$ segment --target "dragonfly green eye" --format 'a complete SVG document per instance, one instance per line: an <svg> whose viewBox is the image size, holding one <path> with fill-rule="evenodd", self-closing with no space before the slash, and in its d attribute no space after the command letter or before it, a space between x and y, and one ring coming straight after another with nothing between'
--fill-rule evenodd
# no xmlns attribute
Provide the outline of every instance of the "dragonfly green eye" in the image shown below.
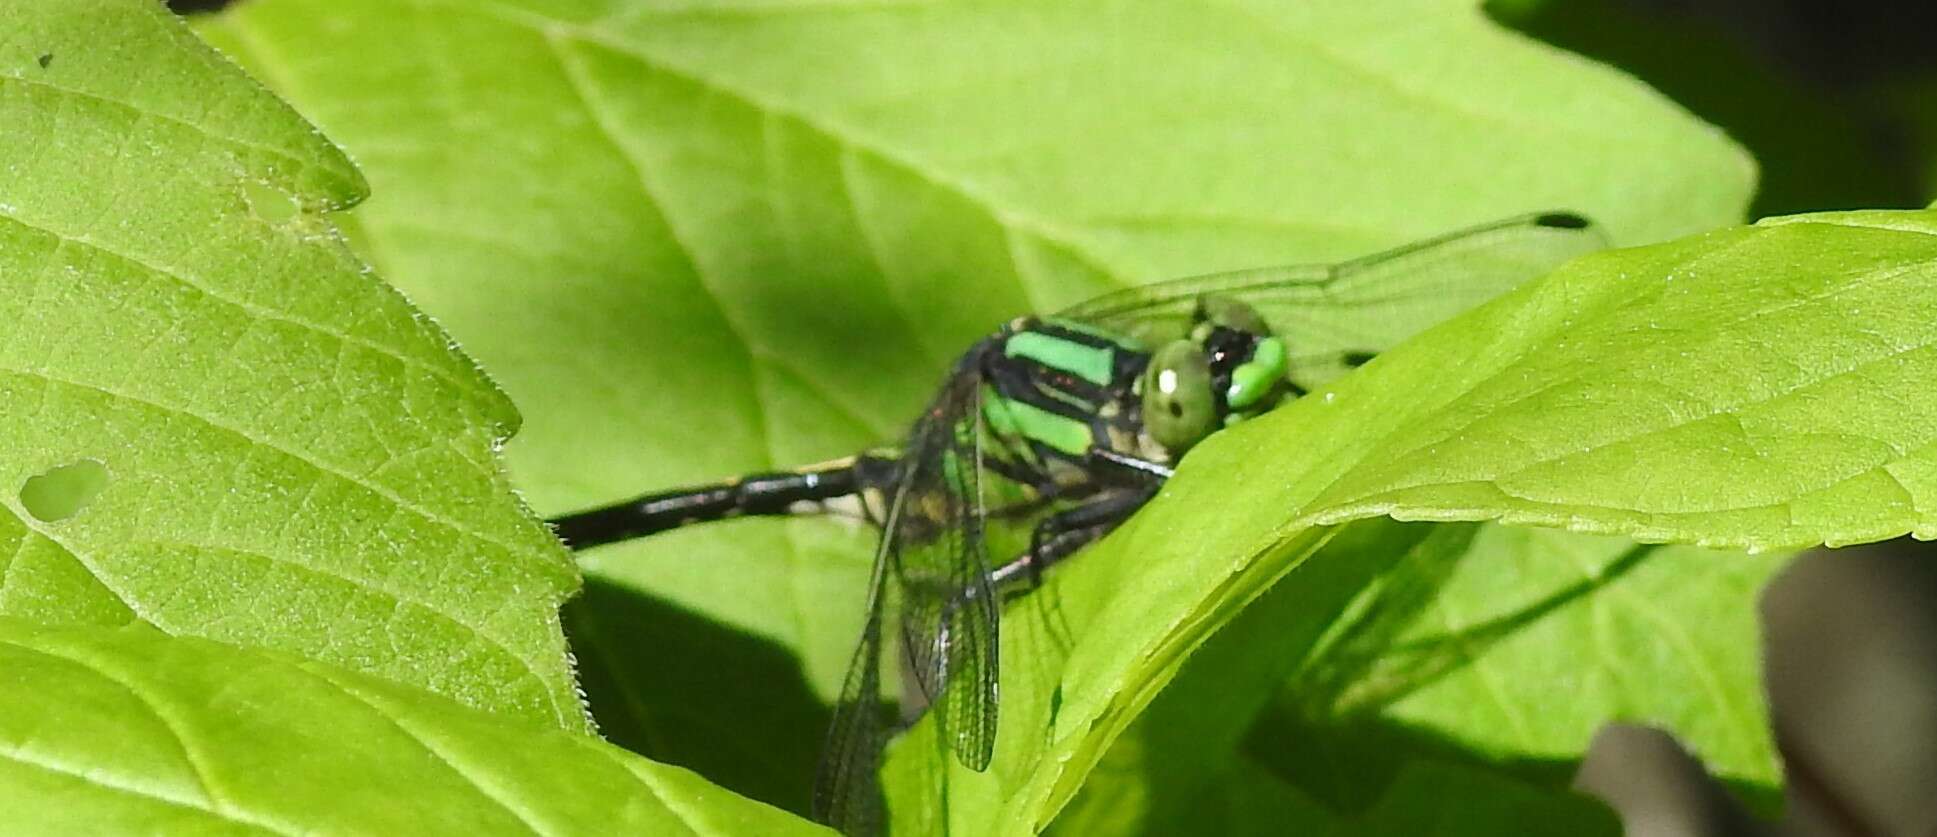
<svg viewBox="0 0 1937 837"><path fill-rule="evenodd" d="M1181 452L1210 434L1218 425L1217 407L1212 389L1212 377L1208 362L1199 346L1189 340L1177 340L1165 345L1153 355L1142 385L1142 415L1145 428L1156 442L1172 452Z"/></svg>

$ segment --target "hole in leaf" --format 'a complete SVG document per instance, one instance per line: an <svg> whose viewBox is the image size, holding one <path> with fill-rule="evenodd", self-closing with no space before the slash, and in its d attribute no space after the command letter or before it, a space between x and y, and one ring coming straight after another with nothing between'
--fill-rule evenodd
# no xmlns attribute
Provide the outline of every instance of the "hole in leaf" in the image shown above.
<svg viewBox="0 0 1937 837"><path fill-rule="evenodd" d="M32 516L43 522L54 522L74 516L87 506L107 484L109 476L106 468L102 463L92 460L80 461L55 467L26 480L19 492L20 502Z"/></svg>
<svg viewBox="0 0 1937 837"><path fill-rule="evenodd" d="M293 195L267 184L251 180L244 180L242 184L244 196L254 214L260 219L272 225L280 225L287 222L298 213L299 207Z"/></svg>

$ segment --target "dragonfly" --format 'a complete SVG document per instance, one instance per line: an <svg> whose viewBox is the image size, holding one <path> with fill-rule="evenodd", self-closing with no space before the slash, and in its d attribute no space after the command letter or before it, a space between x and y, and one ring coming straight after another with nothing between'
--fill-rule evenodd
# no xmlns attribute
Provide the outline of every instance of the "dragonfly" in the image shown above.
<svg viewBox="0 0 1937 837"><path fill-rule="evenodd" d="M1003 594L1033 588L1047 569L1107 535L1157 494L1184 455L1213 434L1317 388L1417 332L1605 244L1599 229L1578 213L1547 212L1509 218L1339 263L1253 269L1171 280L1109 292L1054 314L1015 318L966 349L900 444L790 471L752 474L714 484L657 492L553 519L554 530L567 545L582 550L698 523L744 516L817 514L853 502L880 531L867 589L865 621L844 681L815 784L815 816L849 834L872 833L882 817L876 774L891 723L880 696L890 600L901 659L958 762L985 771L993 757L998 716L999 632ZM989 544L992 531L1027 533L1026 547L995 561Z"/></svg>

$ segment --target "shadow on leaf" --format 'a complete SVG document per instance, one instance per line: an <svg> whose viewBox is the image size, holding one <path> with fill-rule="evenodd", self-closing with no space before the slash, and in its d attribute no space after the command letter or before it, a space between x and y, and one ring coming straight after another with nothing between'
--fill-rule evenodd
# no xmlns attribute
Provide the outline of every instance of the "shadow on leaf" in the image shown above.
<svg viewBox="0 0 1937 837"><path fill-rule="evenodd" d="M611 742L652 759L686 767L731 790L805 816L809 813L812 779L831 711L811 690L792 651L772 641L740 631L647 594L592 576L581 596L566 605L562 614L586 699L603 735Z"/></svg>

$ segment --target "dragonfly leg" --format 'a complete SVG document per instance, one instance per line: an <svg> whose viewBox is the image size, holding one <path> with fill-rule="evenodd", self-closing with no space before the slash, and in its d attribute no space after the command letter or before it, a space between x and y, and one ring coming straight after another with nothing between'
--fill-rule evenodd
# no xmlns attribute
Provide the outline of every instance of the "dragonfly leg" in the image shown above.
<svg viewBox="0 0 1937 837"><path fill-rule="evenodd" d="M1092 447L1087 457L1094 463L1106 466L1116 470L1138 482L1154 481L1161 482L1168 479L1175 473L1171 466L1100 447Z"/></svg>
<svg viewBox="0 0 1937 837"><path fill-rule="evenodd" d="M1039 586L1042 572L1048 567L1108 534L1151 498L1162 483L1151 483L1144 486L1115 491L1045 518L1033 532L1031 548L990 572L989 589L998 594L1021 577L1029 578L1029 590ZM955 623L954 613L979 598L978 587L972 586L958 592L943 606L940 627L935 636L931 659L946 661L951 652L952 638L949 627ZM944 675L937 671L932 676L937 683Z"/></svg>
<svg viewBox="0 0 1937 837"><path fill-rule="evenodd" d="M1030 589L1040 585L1042 574L1048 567L1105 535L1126 519L1154 495L1159 483L1111 492L1084 504L1049 516L1039 523L1032 534L1031 545L1027 551L991 572L992 586L999 588L1019 577L1027 576Z"/></svg>

